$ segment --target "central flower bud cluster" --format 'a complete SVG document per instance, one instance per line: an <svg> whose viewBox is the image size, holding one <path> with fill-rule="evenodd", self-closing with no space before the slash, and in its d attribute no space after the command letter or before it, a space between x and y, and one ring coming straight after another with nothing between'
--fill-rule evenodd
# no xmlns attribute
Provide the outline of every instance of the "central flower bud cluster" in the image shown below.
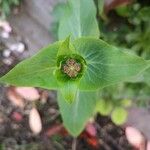
<svg viewBox="0 0 150 150"><path fill-rule="evenodd" d="M81 64L76 61L76 60L72 58L68 58L64 64L63 63L62 69L64 73L68 75L68 76L72 78L77 77L77 76L81 69Z"/></svg>

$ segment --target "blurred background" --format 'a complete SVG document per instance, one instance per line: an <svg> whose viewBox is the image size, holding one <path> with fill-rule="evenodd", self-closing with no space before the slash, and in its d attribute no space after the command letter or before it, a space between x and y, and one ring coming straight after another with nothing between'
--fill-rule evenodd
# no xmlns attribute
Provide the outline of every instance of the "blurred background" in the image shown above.
<svg viewBox="0 0 150 150"><path fill-rule="evenodd" d="M56 100L56 91L49 91L37 88L27 88L7 86L0 85L0 150L67 150L73 149L74 144L76 144L77 150L92 150L96 149L101 150L131 150L135 148L127 141L124 130L125 131L126 126L132 126L138 129L144 138L144 142L150 140L150 76L150 69L135 80L124 83L106 88L100 93L101 98L109 103L110 102L113 107L120 106L128 106L127 110L129 114L126 123L122 126L116 126L110 119L109 117L102 114L97 115L94 122L92 118L84 132L79 137L77 143L74 140L67 132L63 126ZM59 24L59 14L58 7L66 0L0 0L0 75L2 76L19 62L24 59L36 53L43 47L52 42L57 41L57 32ZM127 49L131 52L136 54L146 59L150 59L150 0L94 0L97 11L97 19L101 33L101 38L109 43L122 48ZM32 109L32 101L37 100L38 111L41 117L42 123L42 130L39 135L35 135L34 130L29 124L28 117Z"/></svg>

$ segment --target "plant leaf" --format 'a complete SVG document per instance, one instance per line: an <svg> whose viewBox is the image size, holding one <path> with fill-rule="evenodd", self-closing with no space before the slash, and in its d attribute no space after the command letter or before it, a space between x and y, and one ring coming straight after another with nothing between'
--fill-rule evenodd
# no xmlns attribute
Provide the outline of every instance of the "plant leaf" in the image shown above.
<svg viewBox="0 0 150 150"><path fill-rule="evenodd" d="M80 38L74 41L73 45L80 55L85 59L87 66L87 67L80 81L79 88L79 89L84 90L94 90L100 88L101 88L124 81L126 81L138 75L148 68L150 67L150 61L147 61L142 58L132 54L125 52L125 50L117 48L113 46L109 45L103 41L99 39L89 38L85 37L87 38Z"/></svg>
<svg viewBox="0 0 150 150"><path fill-rule="evenodd" d="M128 113L127 112L124 108L120 107L116 107L112 113L111 116L112 121L117 125L121 125L121 124L125 123L125 122L127 118Z"/></svg>
<svg viewBox="0 0 150 150"><path fill-rule="evenodd" d="M76 98L72 104L69 104L65 101L60 92L58 94L58 102L64 125L68 131L69 131L71 135L76 136L78 136L84 128L89 118L94 114L94 110L96 105L96 92L84 92L78 91L77 94Z"/></svg>
<svg viewBox="0 0 150 150"><path fill-rule="evenodd" d="M98 38L99 37L99 33L98 24L96 20L96 9L93 0L71 0L67 1L65 10L64 11L64 16L60 21L58 32L58 36L60 40L63 39L64 39L69 35L71 35L72 40L73 39L83 36L90 36Z"/></svg>
<svg viewBox="0 0 150 150"><path fill-rule="evenodd" d="M150 17L150 7L148 6L141 8L139 12L138 13L137 17L143 21L150 22L149 15Z"/></svg>
<svg viewBox="0 0 150 150"><path fill-rule="evenodd" d="M69 36L65 39L64 43L63 41L58 51L57 56L58 57L62 55L70 55L74 53L75 53L73 47L71 45L70 40L70 36Z"/></svg>
<svg viewBox="0 0 150 150"><path fill-rule="evenodd" d="M53 73L56 66L56 58L58 50L61 44L62 43L58 42L57 43L50 45L47 47L42 49L39 53L32 57L23 61L19 64L13 69L0 79L0 82L18 86L27 86L42 87L48 89L55 89L58 87L56 78L54 77L54 73Z"/></svg>
<svg viewBox="0 0 150 150"><path fill-rule="evenodd" d="M132 105L132 101L129 99L123 99L121 102L122 107L130 107Z"/></svg>
<svg viewBox="0 0 150 150"><path fill-rule="evenodd" d="M68 81L66 82L61 85L60 86L60 90L62 95L65 100L66 101L71 104L75 99L77 94L78 87L77 86L78 84L74 81Z"/></svg>
<svg viewBox="0 0 150 150"><path fill-rule="evenodd" d="M106 116L109 115L113 108L113 105L111 101L101 99L97 101L96 106L96 112L98 112L102 115Z"/></svg>

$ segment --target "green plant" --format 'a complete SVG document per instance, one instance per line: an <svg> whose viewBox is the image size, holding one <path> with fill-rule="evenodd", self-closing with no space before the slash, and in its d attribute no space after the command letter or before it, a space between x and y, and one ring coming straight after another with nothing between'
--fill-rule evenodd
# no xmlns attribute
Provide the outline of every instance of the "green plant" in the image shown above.
<svg viewBox="0 0 150 150"><path fill-rule="evenodd" d="M99 17L99 21L101 29L101 38L109 43L110 43L117 46L118 47L122 47L146 59L150 59L150 45L148 41L150 40L149 27L150 23L149 18L149 14L150 10L149 3L145 3L144 1L138 2L140 1L134 1L132 4L128 5L124 4L111 11L107 14L107 20L104 18L103 20L103 16ZM102 90L101 93L105 93L103 95L107 92L107 95L109 92L109 99L111 99L111 101L119 101L125 98L131 99L139 106L149 107L149 92L148 92L150 87L149 84L150 69L147 69L143 74L137 78L133 80L133 79L129 81L134 83L132 84L131 84L127 82L123 84L122 83L121 92L118 86L114 90L110 90L110 86L108 90ZM107 99L108 98L104 96L103 99Z"/></svg>
<svg viewBox="0 0 150 150"><path fill-rule="evenodd" d="M21 0L0 0L0 14L1 18L5 19L3 18L5 18L9 15L11 11L11 7L14 6L18 6L19 5Z"/></svg>
<svg viewBox="0 0 150 150"><path fill-rule="evenodd" d="M149 52L150 48L149 39L150 41L150 28L149 30L150 22L149 18L150 14L150 6L146 6L142 7L139 3L136 2L131 5L124 5L117 7L115 11L118 16L115 17L123 17L121 18L124 22L122 23L124 24L116 22L115 27L117 30L117 32L116 32L109 30L109 21L105 25L105 21L102 28L103 29L102 34L102 38L110 43L115 44L115 45L127 48L129 48L138 54L148 59L150 58ZM117 39L120 37L120 38L118 41ZM110 24L112 23L110 20Z"/></svg>
<svg viewBox="0 0 150 150"><path fill-rule="evenodd" d="M124 49L118 48L108 44L102 40L99 39L99 34L98 25L96 19L96 9L92 0L71 0L61 6L66 9L61 9L61 18L58 24L58 36L61 41L59 41L44 48L36 55L22 62L0 79L0 82L18 86L29 86L42 87L42 88L58 90L58 102L64 125L73 136L78 136L84 128L89 118L95 115L95 109L97 113L97 105L100 99L99 94L100 90L105 87L122 82L131 80L132 78L141 74L150 67L150 60L145 60L138 56L129 53ZM118 124L122 123L126 117L126 111L119 106L125 106L126 103L122 103L113 110L112 119Z"/></svg>

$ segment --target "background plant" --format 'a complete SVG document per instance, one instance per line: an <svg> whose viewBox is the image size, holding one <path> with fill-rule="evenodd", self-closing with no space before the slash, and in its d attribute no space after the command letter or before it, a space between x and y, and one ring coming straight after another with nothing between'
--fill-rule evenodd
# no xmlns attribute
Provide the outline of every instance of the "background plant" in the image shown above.
<svg viewBox="0 0 150 150"><path fill-rule="evenodd" d="M149 29L149 18L150 6L148 2L144 1L145 2L133 1L135 2L129 5L120 5L116 8L108 13L107 16L108 18L104 20L102 15L101 13L99 19L101 30L102 35L101 33L103 39L108 42L120 47L128 48L131 52L143 57L144 58L149 59L150 55L150 45L148 42L150 38ZM120 92L120 88L116 88L117 93L121 93L117 96L114 95L116 95L114 91L112 93L110 90L106 90L111 99L116 99L120 100L125 98L134 100L134 104L136 101L136 104L141 105L139 106L149 107L149 68L145 73L138 78L133 84L128 83L121 85L121 90ZM103 92L105 93L105 89ZM122 22L119 21L122 20Z"/></svg>
<svg viewBox="0 0 150 150"><path fill-rule="evenodd" d="M4 19L11 13L11 8L14 6L18 6L19 5L21 0L0 0L0 16L3 20Z"/></svg>

